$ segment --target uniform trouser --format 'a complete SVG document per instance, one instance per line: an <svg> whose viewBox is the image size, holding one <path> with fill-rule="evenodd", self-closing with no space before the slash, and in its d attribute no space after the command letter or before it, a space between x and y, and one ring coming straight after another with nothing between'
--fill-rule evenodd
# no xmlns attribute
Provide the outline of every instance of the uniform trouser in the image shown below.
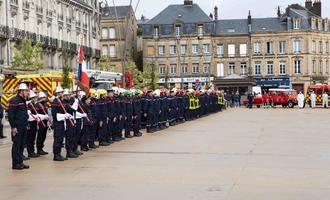
<svg viewBox="0 0 330 200"><path fill-rule="evenodd" d="M99 136L99 142L107 142L108 138L107 137L108 126L107 128L106 118L105 120L104 118L102 126L99 126L98 132Z"/></svg>
<svg viewBox="0 0 330 200"><path fill-rule="evenodd" d="M12 139L13 143L11 152L12 154L12 162L13 166L22 164L23 162L23 142L24 138L27 133L27 129L25 125L21 126L23 125L16 127L17 128L17 132L15 136L12 136Z"/></svg>
<svg viewBox="0 0 330 200"><path fill-rule="evenodd" d="M61 150L64 138L65 132L64 122L54 122L54 132L53 151L54 155L59 155L61 152Z"/></svg>
<svg viewBox="0 0 330 200"><path fill-rule="evenodd" d="M92 126L90 125L84 125L82 130L81 143L81 148L84 148L88 146L86 145L88 145L91 132Z"/></svg>
<svg viewBox="0 0 330 200"><path fill-rule="evenodd" d="M76 119L76 124L74 136L73 150L77 150L78 146L80 143L81 138L82 136L83 120L81 119Z"/></svg>
<svg viewBox="0 0 330 200"><path fill-rule="evenodd" d="M150 131L152 128L154 121L154 113L152 112L148 112L147 115L147 120L146 125L147 131Z"/></svg>
<svg viewBox="0 0 330 200"><path fill-rule="evenodd" d="M40 122L38 129L37 140L36 146L38 150L43 149L44 147L44 143L46 139L47 131L47 120L43 120L43 121L46 126L45 128Z"/></svg>
<svg viewBox="0 0 330 200"><path fill-rule="evenodd" d="M132 115L127 115L127 118L125 122L125 135L131 134L130 133L132 129L132 121L133 123L132 119Z"/></svg>
<svg viewBox="0 0 330 200"><path fill-rule="evenodd" d="M31 154L35 152L35 147L34 149L36 139L37 131L37 129L38 125L36 121L31 121L33 122L29 122L28 125L29 129L27 131L27 148L28 154Z"/></svg>
<svg viewBox="0 0 330 200"><path fill-rule="evenodd" d="M0 118L0 138L4 136L3 133L3 127L2 118Z"/></svg>
<svg viewBox="0 0 330 200"><path fill-rule="evenodd" d="M112 136L113 140L117 138L122 137L120 133L119 135L120 129L121 131L120 127L120 123L121 123L118 116L116 116L116 121L112 123L113 127L112 134L113 132Z"/></svg>
<svg viewBox="0 0 330 200"><path fill-rule="evenodd" d="M159 112L155 112L157 113L154 113L154 118L152 126L153 129L157 129L159 126L160 116Z"/></svg>
<svg viewBox="0 0 330 200"><path fill-rule="evenodd" d="M112 139L114 128L114 124L113 119L114 118L110 117L107 124L107 140L109 143Z"/></svg>
<svg viewBox="0 0 330 200"><path fill-rule="evenodd" d="M66 143L66 148L67 152L69 152L74 151L75 147L75 139L76 127L73 127L68 120L66 123L65 139L66 139L65 145Z"/></svg>
<svg viewBox="0 0 330 200"><path fill-rule="evenodd" d="M90 127L89 138L88 140L89 146L94 146L95 144L97 129L97 125L95 121Z"/></svg>
<svg viewBox="0 0 330 200"><path fill-rule="evenodd" d="M134 134L138 134L140 130L141 126L141 115L138 115L134 117L133 124L134 124L133 128Z"/></svg>
<svg viewBox="0 0 330 200"><path fill-rule="evenodd" d="M159 125L162 126L166 126L167 118L167 112L164 110L163 109L160 115L159 122L160 120Z"/></svg>

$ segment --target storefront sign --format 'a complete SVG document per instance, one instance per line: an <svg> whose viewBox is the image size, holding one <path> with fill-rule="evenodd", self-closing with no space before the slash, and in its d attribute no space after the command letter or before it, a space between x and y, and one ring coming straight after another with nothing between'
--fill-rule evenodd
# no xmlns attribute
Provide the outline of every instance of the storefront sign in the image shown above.
<svg viewBox="0 0 330 200"><path fill-rule="evenodd" d="M281 86L290 86L290 80L289 78L279 77L275 77L273 78L255 78L257 85L258 85L265 88L277 88Z"/></svg>

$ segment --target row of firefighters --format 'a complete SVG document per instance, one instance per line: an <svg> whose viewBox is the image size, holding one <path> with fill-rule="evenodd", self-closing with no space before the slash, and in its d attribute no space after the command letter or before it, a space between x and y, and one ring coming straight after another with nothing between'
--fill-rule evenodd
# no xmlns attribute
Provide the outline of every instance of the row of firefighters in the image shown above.
<svg viewBox="0 0 330 200"><path fill-rule="evenodd" d="M186 121L193 120L211 113L217 112L222 110L224 103L223 94L217 91L195 91L173 90L169 91L165 90L148 91L144 92L140 90L127 90L119 88L113 88L108 91L102 89L98 90L91 89L88 95L77 88L73 91L59 87L55 88L55 94L51 99L51 107L48 108L47 103L48 99L45 93L41 92L38 93L31 90L24 84L20 84L17 96L11 99L8 114L9 122L12 128L13 144L12 152L13 162L13 169L21 169L28 168L23 163L23 159L29 159L22 154L26 146L29 158L49 154L43 150L47 132L50 127L54 129L54 140L53 145L54 161L63 161L69 158L76 158L83 154L81 151L86 151L97 148L96 141L99 141L99 146L108 146L112 143L127 138L142 136L141 129L146 127L146 131L150 133L167 128ZM61 156L61 151L64 146L67 152L66 157ZM80 150L77 149L80 144Z"/></svg>

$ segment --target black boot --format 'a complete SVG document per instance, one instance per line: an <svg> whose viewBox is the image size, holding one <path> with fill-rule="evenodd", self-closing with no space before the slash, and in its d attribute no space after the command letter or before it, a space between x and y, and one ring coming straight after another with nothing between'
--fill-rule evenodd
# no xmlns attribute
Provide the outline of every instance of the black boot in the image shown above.
<svg viewBox="0 0 330 200"><path fill-rule="evenodd" d="M67 152L66 158L77 158L80 157L71 151L68 151L70 152Z"/></svg>
<svg viewBox="0 0 330 200"><path fill-rule="evenodd" d="M53 160L56 161L62 161L67 160L59 154L57 154L55 155L54 156Z"/></svg>
<svg viewBox="0 0 330 200"><path fill-rule="evenodd" d="M28 154L28 157L31 158L35 158L40 157L40 155L33 152L33 153Z"/></svg>
<svg viewBox="0 0 330 200"><path fill-rule="evenodd" d="M47 155L49 153L47 152L46 152L42 149L38 149L37 152L39 155Z"/></svg>
<svg viewBox="0 0 330 200"><path fill-rule="evenodd" d="M23 162L24 161L30 160L30 158L25 156L24 154L22 160L23 158Z"/></svg>
<svg viewBox="0 0 330 200"><path fill-rule="evenodd" d="M110 144L106 142L101 142L100 141L99 146L109 146Z"/></svg>
<svg viewBox="0 0 330 200"><path fill-rule="evenodd" d="M83 153L78 150L75 150L73 153L79 156L83 155Z"/></svg>
<svg viewBox="0 0 330 200"><path fill-rule="evenodd" d="M126 133L125 136L127 138L132 138L133 137L130 133Z"/></svg>

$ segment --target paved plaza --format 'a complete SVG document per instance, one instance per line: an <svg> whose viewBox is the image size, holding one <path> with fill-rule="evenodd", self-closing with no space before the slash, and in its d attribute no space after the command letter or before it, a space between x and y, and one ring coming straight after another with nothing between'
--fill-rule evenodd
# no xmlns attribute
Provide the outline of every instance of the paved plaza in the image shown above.
<svg viewBox="0 0 330 200"><path fill-rule="evenodd" d="M52 155L31 160L26 163L32 167L28 170L16 171L11 171L10 146L9 141L1 141L0 148L0 199L9 200L13 199L32 200L84 199L141 200L184 200L188 199L197 200L328 200L330 195L330 127L329 123L330 111L321 109L310 110L286 109L231 109L223 112L152 134L145 134L140 138L134 138L89 152L80 158L58 163L52 161ZM52 137L47 138L47 151L51 152Z"/></svg>

